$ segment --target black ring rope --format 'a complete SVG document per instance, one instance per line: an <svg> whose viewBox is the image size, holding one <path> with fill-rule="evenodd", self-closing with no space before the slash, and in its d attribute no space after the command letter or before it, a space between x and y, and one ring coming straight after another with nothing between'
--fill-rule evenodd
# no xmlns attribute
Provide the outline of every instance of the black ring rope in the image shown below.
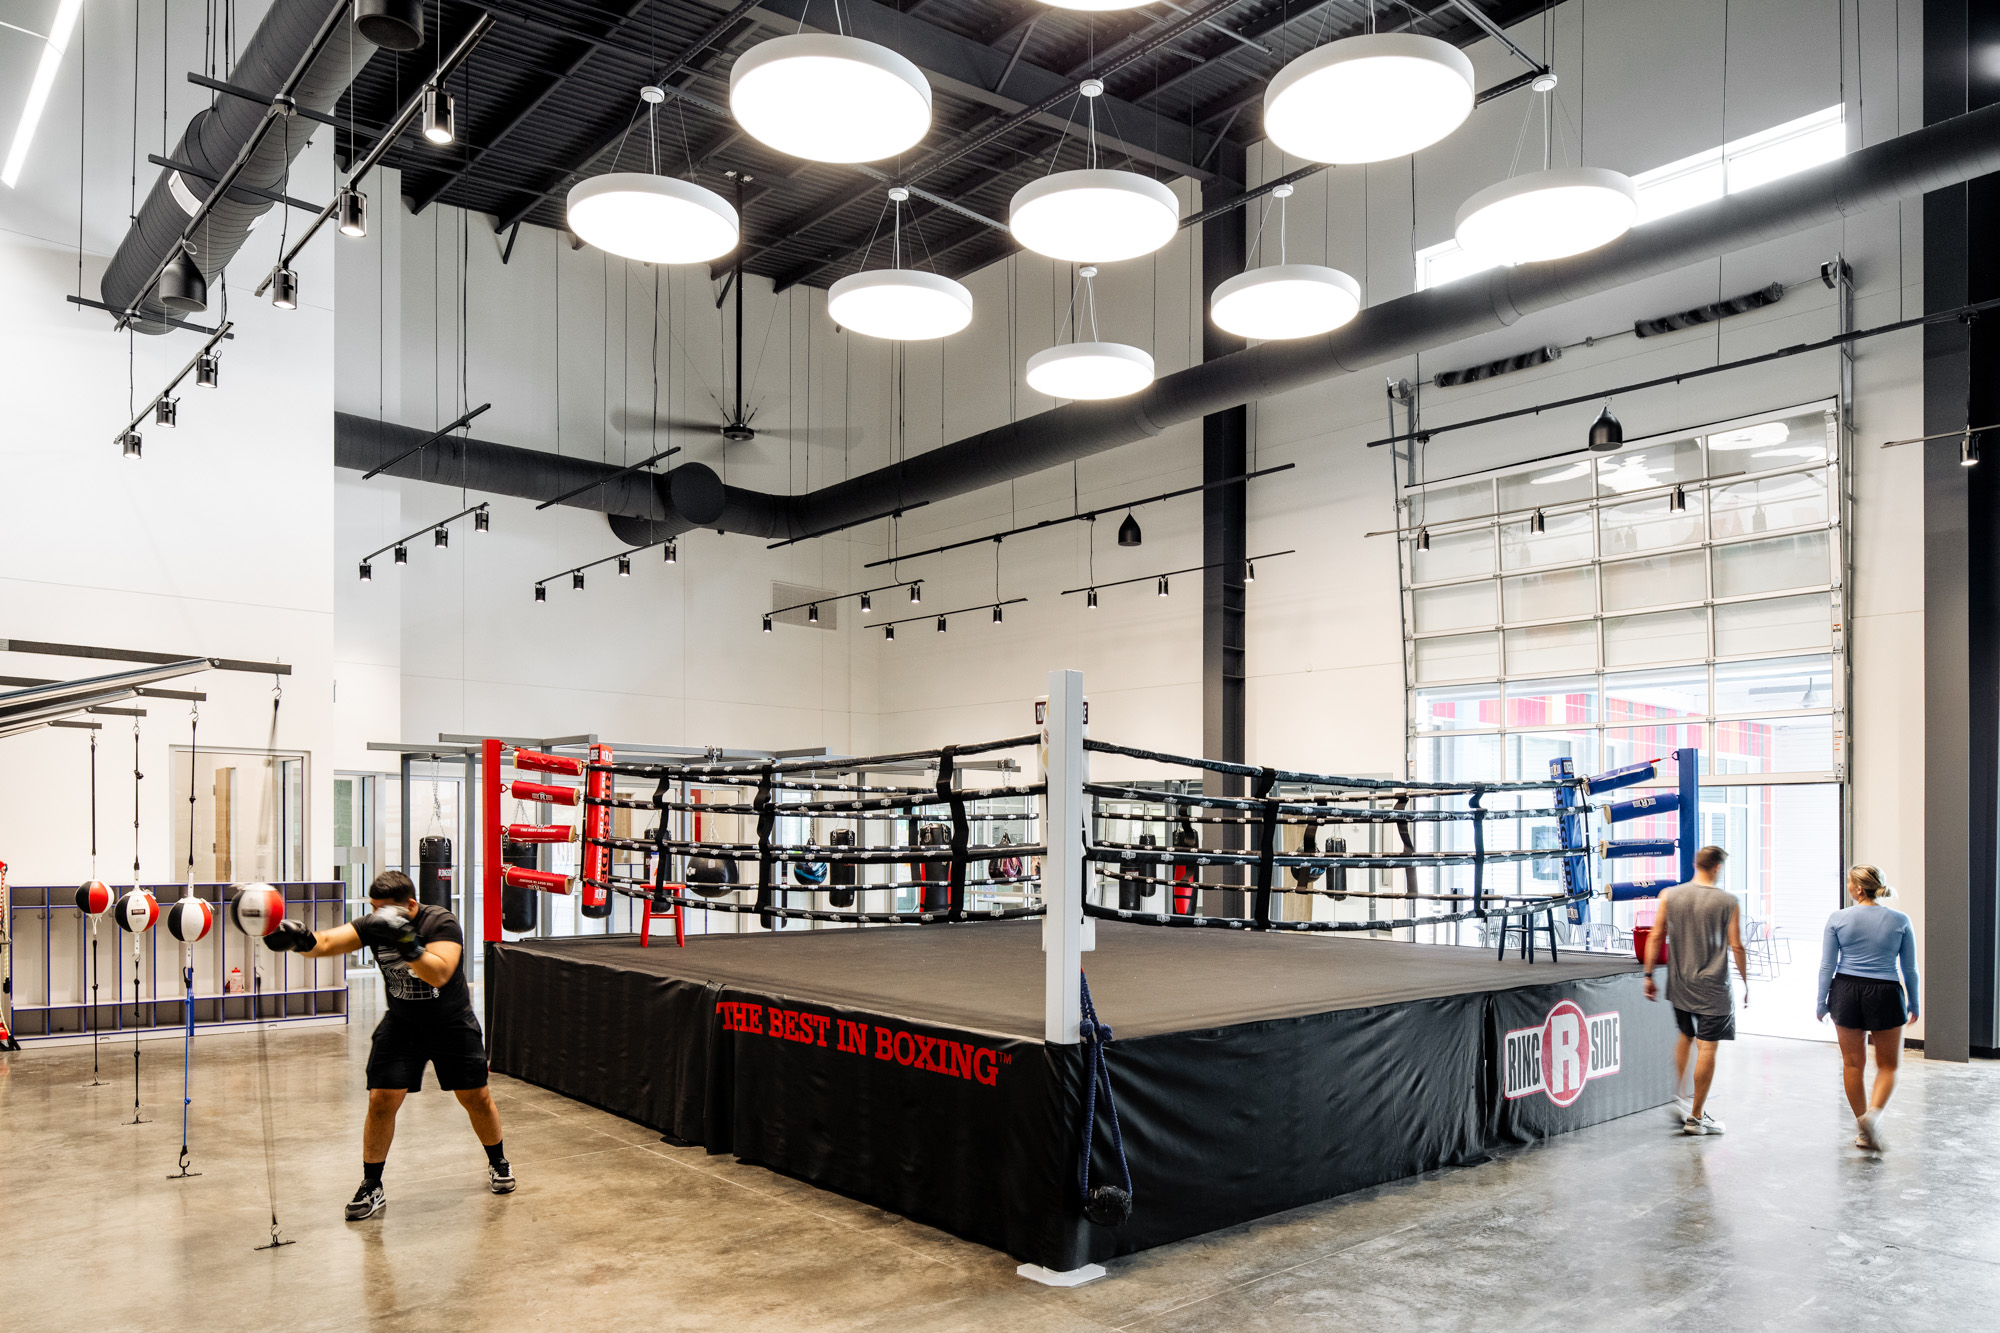
<svg viewBox="0 0 2000 1333"><path fill-rule="evenodd" d="M1339 902L1348 898L1405 901L1469 902L1473 900L1470 894L1459 893L1449 894L1388 892L1293 885L1279 888L1279 892L1331 898ZM1157 887L1171 883L1152 875L1106 871L1101 869L1095 872L1099 879L1120 882L1128 882ZM1511 895L1489 895L1489 900L1505 899ZM1532 901L1542 901L1537 895ZM1205 886L1225 888L1229 886Z"/></svg>
<svg viewBox="0 0 2000 1333"><path fill-rule="evenodd" d="M1404 811L1347 807L1325 803L1288 800L1277 803L1281 813L1304 817L1282 821L1295 824L1435 822L1463 822L1467 812L1460 810ZM1173 804L1185 808L1226 809L1262 813L1267 803L1252 799L1187 794L1086 783L1084 793L1104 799ZM1220 816L1151 815L1103 813L1102 818L1146 821L1186 818L1195 823L1222 824L1253 824L1261 821ZM1558 805L1503 811L1489 811L1487 818L1552 818L1577 811ZM1469 795L1491 788L1468 788L1454 794ZM1431 799L1445 793L1415 793L1419 799ZM1382 792L1365 799L1383 799Z"/></svg>
<svg viewBox="0 0 2000 1333"><path fill-rule="evenodd" d="M767 773L786 774L816 772L853 773L885 768L895 765L937 759L939 750L924 750L877 756L834 758L802 758L767 761L743 761L735 763L674 764L588 763L584 766L627 776L654 778L667 774L679 780L730 777L757 779ZM998 740L953 746L958 757L1038 745L1040 738L1035 733Z"/></svg>
<svg viewBox="0 0 2000 1333"><path fill-rule="evenodd" d="M776 918L864 924L955 924L947 911L887 912L868 912L794 908L786 906L761 907L667 892L654 893L650 888L636 890L622 886L616 881L586 880L588 884L630 897L650 899L656 907L664 905L737 914L767 914ZM1015 920L1045 915L1045 908L1037 907L980 908L967 910L962 919L967 925L989 920ZM856 886L865 889L890 886Z"/></svg>
<svg viewBox="0 0 2000 1333"><path fill-rule="evenodd" d="M907 861L933 861L942 859L938 845L907 844L846 850L832 846L773 844L768 851L775 863L886 864ZM654 851L735 861L761 861L766 852L762 843L725 843L661 838L656 840L586 837L580 843L616 850L642 852ZM1045 845L1004 843L968 845L965 850L968 860L1047 855Z"/></svg>
<svg viewBox="0 0 2000 1333"><path fill-rule="evenodd" d="M1266 769L1253 766L1145 750L1084 738L1084 750L1111 754L1254 779L1269 771L1277 781L1382 792L1406 792L1428 796L1466 794L1473 790L1500 791L1552 791L1579 785L1584 780L1572 778L1536 781L1464 783L1432 783L1392 779L1359 778Z"/></svg>
<svg viewBox="0 0 2000 1333"><path fill-rule="evenodd" d="M843 816L853 812L926 808L947 804L931 795L917 797L897 797L848 802L781 802L776 805L780 816L805 817L819 815ZM757 813L754 804L659 800L647 798L583 797L582 804L619 808L747 815ZM963 798L972 801L1014 796L1037 796L1046 794L1045 785L1026 787L967 790ZM1021 820L1039 818L1035 812L981 813L976 818L990 820ZM894 822L898 821L870 820L856 822Z"/></svg>
<svg viewBox="0 0 2000 1333"><path fill-rule="evenodd" d="M1263 929L1275 932L1323 933L1358 933L1450 924L1461 921L1536 915L1586 901L1591 895L1587 893L1523 900L1521 904L1501 907L1488 906L1455 913L1388 919L1353 921L1270 921L1260 926L1254 919L1175 914L1108 907L1086 901L1082 907L1085 915L1101 919L1171 927L1241 929ZM1490 903L1504 900L1488 899Z"/></svg>
<svg viewBox="0 0 2000 1333"><path fill-rule="evenodd" d="M1168 849L1124 847L1118 844L1094 843L1085 848L1085 860L1113 864L1175 866L1254 866L1260 864L1261 854L1203 849L1192 853ZM1357 854L1315 856L1276 853L1272 859L1275 866L1331 869L1338 868L1412 868L1474 865L1480 854L1470 851L1381 855ZM1576 855L1578 849L1538 848L1483 853L1483 859L1490 863L1532 862Z"/></svg>

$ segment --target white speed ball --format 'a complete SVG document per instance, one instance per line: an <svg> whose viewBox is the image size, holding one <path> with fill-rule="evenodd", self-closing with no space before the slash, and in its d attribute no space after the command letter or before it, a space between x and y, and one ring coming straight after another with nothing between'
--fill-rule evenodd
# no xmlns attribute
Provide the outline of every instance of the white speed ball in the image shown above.
<svg viewBox="0 0 2000 1333"><path fill-rule="evenodd" d="M214 925L214 910L211 904L190 895L174 903L166 912L166 925L169 932L176 940L191 944L205 938Z"/></svg>
<svg viewBox="0 0 2000 1333"><path fill-rule="evenodd" d="M239 887L231 903L231 917L236 927L246 935L261 939L271 934L283 920L285 906L282 893L269 884L255 883Z"/></svg>
<svg viewBox="0 0 2000 1333"><path fill-rule="evenodd" d="M118 900L113 913L120 928L131 933L144 933L157 923L159 916L159 908L156 900L150 892L135 887Z"/></svg>

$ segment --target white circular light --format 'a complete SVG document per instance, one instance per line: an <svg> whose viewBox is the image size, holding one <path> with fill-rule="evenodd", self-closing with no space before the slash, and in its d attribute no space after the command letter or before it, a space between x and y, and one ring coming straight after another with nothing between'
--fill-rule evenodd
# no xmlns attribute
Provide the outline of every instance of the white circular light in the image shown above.
<svg viewBox="0 0 2000 1333"><path fill-rule="evenodd" d="M1360 289L1355 279L1346 273L1322 265L1284 264L1256 268L1233 277L1216 286L1211 303L1211 316L1218 327L1240 337L1262 340L1294 339L1329 332L1351 321L1360 309Z"/></svg>
<svg viewBox="0 0 2000 1333"><path fill-rule="evenodd" d="M1018 243L1035 253L1066 262L1113 262L1154 253L1174 237L1179 225L1179 201L1167 186L1149 177L1122 170L1086 169L1053 173L1018 190L1011 201L1010 228Z"/></svg>
<svg viewBox="0 0 2000 1333"><path fill-rule="evenodd" d="M1042 0L1050 7L1082 12L1110 12L1127 10L1140 7L1153 2L1153 0Z"/></svg>
<svg viewBox="0 0 2000 1333"><path fill-rule="evenodd" d="M1139 391L1154 381L1154 363L1150 354L1130 345L1105 342L1085 342L1058 345L1032 355L1026 363L1026 380L1031 388L1050 397L1073 400L1091 400L1121 397Z"/></svg>
<svg viewBox="0 0 2000 1333"><path fill-rule="evenodd" d="M764 41L740 56L731 71L730 109L746 132L776 150L813 161L849 163L879 161L912 147L926 135L932 122L932 91L922 72L905 57L881 45L839 34L797 34Z"/></svg>
<svg viewBox="0 0 2000 1333"><path fill-rule="evenodd" d="M832 319L847 329L872 337L902 341L938 339L959 332L971 322L974 298L964 285L938 274L904 269L861 271L834 282L828 294L828 312Z"/></svg>
<svg viewBox="0 0 2000 1333"><path fill-rule="evenodd" d="M1362 35L1330 42L1292 61L1270 81L1264 99L1265 135L1285 152L1314 161L1351 164L1374 162L1411 154L1446 137L1464 121L1474 106L1473 66L1461 50L1439 39L1407 33Z"/></svg>
<svg viewBox="0 0 2000 1333"><path fill-rule="evenodd" d="M1514 264L1559 258L1589 251L1622 235L1632 227L1637 212L1636 187L1626 175L1600 168L1558 168L1510 178L1473 194L1458 210L1455 235L1464 252L1491 263Z"/></svg>
<svg viewBox="0 0 2000 1333"><path fill-rule="evenodd" d="M679 264L711 260L736 248L739 236L738 216L732 205L712 191L688 181L644 173L613 173L587 178L569 190L566 215L570 229L585 242L622 257L652 263Z"/></svg>

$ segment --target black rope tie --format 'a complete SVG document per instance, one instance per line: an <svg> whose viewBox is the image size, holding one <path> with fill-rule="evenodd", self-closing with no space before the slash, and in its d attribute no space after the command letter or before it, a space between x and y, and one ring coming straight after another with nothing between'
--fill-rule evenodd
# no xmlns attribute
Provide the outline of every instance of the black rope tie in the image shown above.
<svg viewBox="0 0 2000 1333"><path fill-rule="evenodd" d="M672 779L663 773L659 779L651 799L654 809L660 813L652 832L653 856L652 893L646 909L649 913L658 914L667 910L666 891L670 858L665 846L667 839L667 798Z"/></svg>
<svg viewBox="0 0 2000 1333"><path fill-rule="evenodd" d="M775 929L776 915L772 912L776 859L774 844L776 809L774 798L774 770L767 764L760 771L757 792L752 804L757 814L757 833L759 873L756 901L760 921L766 929ZM788 893L783 906L789 907Z"/></svg>
<svg viewBox="0 0 2000 1333"><path fill-rule="evenodd" d="M1273 795L1277 777L1276 770L1266 767L1259 771L1253 785L1253 798L1263 803L1259 826L1258 861L1255 872L1252 919L1256 930L1269 930L1271 920L1271 902L1277 846L1276 842L1280 802Z"/></svg>
<svg viewBox="0 0 2000 1333"><path fill-rule="evenodd" d="M1084 1215L1094 1224L1109 1228L1121 1225L1131 1217L1133 1206L1132 1178L1122 1142L1122 1135L1105 1055L1113 1034L1112 1029L1098 1018L1085 976L1080 976L1081 1016L1079 1031L1085 1054L1087 1084L1081 1141L1080 1194ZM1090 1182L1091 1159L1095 1140L1096 1104L1100 1083L1122 1185L1101 1184L1093 1188Z"/></svg>
<svg viewBox="0 0 2000 1333"><path fill-rule="evenodd" d="M1472 867L1472 893L1473 909L1477 919L1483 920L1486 915L1484 899L1485 844L1484 823L1487 812L1480 804L1485 793L1482 788L1474 788L1469 797L1474 855Z"/></svg>
<svg viewBox="0 0 2000 1333"><path fill-rule="evenodd" d="M965 920L966 892L970 833L965 794L956 784L955 746L946 746L940 752L936 790L938 799L948 805L951 821L950 855L948 878L947 919L956 922Z"/></svg>

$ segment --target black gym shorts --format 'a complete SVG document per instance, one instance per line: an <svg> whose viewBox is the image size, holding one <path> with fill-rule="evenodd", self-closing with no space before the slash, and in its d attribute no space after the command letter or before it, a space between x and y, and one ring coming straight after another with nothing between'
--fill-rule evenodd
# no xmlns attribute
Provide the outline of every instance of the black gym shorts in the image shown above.
<svg viewBox="0 0 2000 1333"><path fill-rule="evenodd" d="M1682 1035L1692 1040L1715 1042L1734 1040L1736 1036L1734 1013L1723 1015L1698 1014L1676 1008L1674 1012L1677 1026Z"/></svg>
<svg viewBox="0 0 2000 1333"><path fill-rule="evenodd" d="M1899 1029L1908 1021L1901 984L1893 980L1864 978L1837 972L1830 985L1827 1000L1828 1014L1836 1026L1873 1033Z"/></svg>
<svg viewBox="0 0 2000 1333"><path fill-rule="evenodd" d="M425 1063L434 1065L438 1086L447 1091L471 1090L488 1085L488 1066L481 1030L474 1014L469 1010L459 1017L435 1022L411 1022L387 1014L374 1031L366 1072L368 1088L421 1091Z"/></svg>

